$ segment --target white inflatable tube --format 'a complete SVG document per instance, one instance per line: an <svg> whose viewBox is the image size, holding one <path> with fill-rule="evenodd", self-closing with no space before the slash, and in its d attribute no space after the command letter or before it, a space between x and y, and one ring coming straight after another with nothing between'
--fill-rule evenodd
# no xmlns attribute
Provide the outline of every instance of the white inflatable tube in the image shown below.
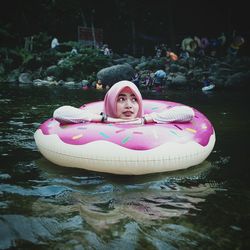
<svg viewBox="0 0 250 250"><path fill-rule="evenodd" d="M58 165L67 167L87 169L87 170L110 173L124 175L140 175L154 173L184 169L199 164L205 160L211 152L215 143L215 133L212 134L207 145L203 146L193 141L182 144L173 142L168 142L155 148L147 150L134 150L128 149L107 141L96 141L82 145L73 145L65 143L55 134L48 135L44 135L39 128L34 135L37 146L39 150L45 158Z"/></svg>

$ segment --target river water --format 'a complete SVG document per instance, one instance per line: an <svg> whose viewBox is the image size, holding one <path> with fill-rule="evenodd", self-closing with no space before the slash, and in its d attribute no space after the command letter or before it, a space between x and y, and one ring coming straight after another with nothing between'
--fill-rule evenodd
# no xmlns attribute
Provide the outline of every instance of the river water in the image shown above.
<svg viewBox="0 0 250 250"><path fill-rule="evenodd" d="M77 88L53 87L41 87L1 84L0 126L0 153L1 157L0 174L0 249L152 249L250 249L250 198L249 163L250 153L248 143L250 138L249 99L249 93L242 91L214 91L206 94L199 90L171 90L161 93L142 91L143 97L149 99L160 99L180 102L195 107L209 118L215 128L217 141L214 149L206 161L197 166L181 171L140 176L123 176L59 167L44 159L37 149L34 140L33 135L39 124L51 117L54 109L62 105L72 105L78 107L85 103L103 99L105 92L93 90L85 91Z"/></svg>

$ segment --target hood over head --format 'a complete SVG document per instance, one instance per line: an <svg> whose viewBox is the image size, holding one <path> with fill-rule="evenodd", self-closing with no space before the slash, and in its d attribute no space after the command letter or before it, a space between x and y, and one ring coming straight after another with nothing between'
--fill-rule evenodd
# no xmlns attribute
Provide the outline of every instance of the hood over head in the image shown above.
<svg viewBox="0 0 250 250"><path fill-rule="evenodd" d="M124 88L129 87L133 93L136 97L139 105L139 110L137 116L138 117L142 117L143 113L142 101L142 97L140 92L135 84L129 81L125 80L115 83L106 94L104 100L104 113L109 116L115 118L117 118L117 113L116 108L117 98L120 93Z"/></svg>

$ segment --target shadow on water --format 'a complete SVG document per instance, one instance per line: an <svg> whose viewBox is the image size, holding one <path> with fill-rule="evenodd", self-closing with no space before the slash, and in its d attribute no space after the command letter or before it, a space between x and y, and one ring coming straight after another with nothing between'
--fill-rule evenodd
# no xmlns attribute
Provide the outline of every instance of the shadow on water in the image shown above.
<svg viewBox="0 0 250 250"><path fill-rule="evenodd" d="M187 104L200 110L212 121L215 128L217 141L213 151L206 161L199 165L179 171L140 176L121 176L55 166L41 156L34 143L33 134L40 123L50 117L54 108L64 104L79 106L85 102L102 99L104 93L92 91L88 93L73 89L21 87L1 85L1 91L0 151L1 155L0 176L0 249L149 249L249 249L249 243L250 203L249 180L249 153L248 148L250 121L247 115L248 109L244 102L249 99L246 93L215 93L208 95L196 92L167 91L166 93L143 93L144 97L156 99L167 99Z"/></svg>

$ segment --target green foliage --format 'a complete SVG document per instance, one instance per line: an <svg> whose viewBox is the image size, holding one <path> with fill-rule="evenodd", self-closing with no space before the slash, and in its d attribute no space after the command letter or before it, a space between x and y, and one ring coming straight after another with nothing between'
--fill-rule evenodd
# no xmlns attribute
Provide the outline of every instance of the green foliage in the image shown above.
<svg viewBox="0 0 250 250"><path fill-rule="evenodd" d="M91 74L98 71L104 67L108 66L110 62L110 58L103 55L96 49L80 47L78 53L76 54L71 54L67 57L61 60L60 60L58 64L60 69L61 75L62 78L71 77L75 78L76 80L80 80L85 79Z"/></svg>
<svg viewBox="0 0 250 250"><path fill-rule="evenodd" d="M22 59L22 65L24 65L28 63L28 62L34 58L34 54L33 53L22 48L18 49L17 48L16 52Z"/></svg>
<svg viewBox="0 0 250 250"><path fill-rule="evenodd" d="M92 48L83 46L83 45L77 42L71 41L65 43L61 43L58 50L56 49L50 49L50 37L45 33L41 33L33 36L33 43L32 50L18 47L14 49L0 48L0 54L3 59L3 68L2 72L8 73L14 69L18 68L22 71L30 71L34 72L38 70L40 71L41 75L46 75L47 68L54 66L54 76L59 79L65 79L69 77L78 80L87 79L89 75L98 73L97 72L101 69L110 65L111 63L111 58L103 55L99 49ZM72 48L76 49L77 53L72 53ZM61 46L63 50L59 50Z"/></svg>
<svg viewBox="0 0 250 250"><path fill-rule="evenodd" d="M53 37L49 36L46 32L40 32L40 33L33 36L33 50L36 52L46 51L46 50L50 49L50 42L52 38Z"/></svg>
<svg viewBox="0 0 250 250"><path fill-rule="evenodd" d="M56 65L62 58L67 57L63 54L59 53L55 53L49 50L50 51L47 51L40 53L39 54L40 59L44 68L47 67L51 66L52 65Z"/></svg>

